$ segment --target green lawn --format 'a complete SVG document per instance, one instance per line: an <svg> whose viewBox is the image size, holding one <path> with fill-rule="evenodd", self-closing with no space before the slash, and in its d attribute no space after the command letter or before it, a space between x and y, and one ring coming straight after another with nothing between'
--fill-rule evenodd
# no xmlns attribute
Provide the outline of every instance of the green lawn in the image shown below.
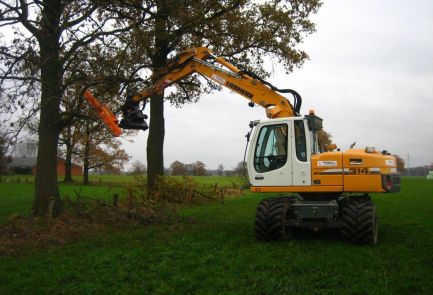
<svg viewBox="0 0 433 295"><path fill-rule="evenodd" d="M89 175L89 179L92 184L96 185L119 184L126 184L134 182L136 180L136 176L130 175ZM193 176L194 179L200 183L206 185L213 185L216 183L223 186L226 185L231 185L234 183L238 184L242 183L242 179L238 177L226 176ZM5 183L11 182L18 183L29 183L34 181L34 177L31 175L13 175L11 176L1 176L0 185L2 182ZM74 175L73 179L75 183L80 184L83 182L83 177L75 176ZM180 178L183 176L169 176L176 178ZM59 181L63 181L63 177L58 177Z"/></svg>
<svg viewBox="0 0 433 295"><path fill-rule="evenodd" d="M6 220L11 214L18 213L23 216L29 216L32 204L32 199L34 192L34 183L0 183L0 223ZM60 189L61 195L64 196L75 197L77 193L83 196L90 197L107 198L107 199L111 198L114 193L122 193L124 188L113 186L114 187L96 186L90 186L67 184L61 184Z"/></svg>
<svg viewBox="0 0 433 295"><path fill-rule="evenodd" d="M7 219L11 214L18 213L24 216L28 216L30 212L34 190L33 176L17 175L19 176L3 177L3 182L0 182L0 223ZM62 196L66 196L75 197L78 192L81 196L105 198L110 199L116 193L122 194L124 191L123 187L135 182L137 178L129 175L102 175L91 177L92 184L87 186L83 185L76 179L74 184L68 184L60 183L60 192ZM209 189L216 184L220 187L232 187L234 183L239 186L243 181L238 177L199 176L193 176L195 181ZM173 177L177 179L182 177Z"/></svg>
<svg viewBox="0 0 433 295"><path fill-rule="evenodd" d="M380 238L376 247L350 245L341 242L336 235L314 234L298 234L290 241L268 243L256 242L253 233L253 223L256 204L264 195L247 193L242 197L229 200L223 204L210 204L186 208L179 213L184 217L180 224L138 227L98 234L88 238L62 246L43 249L30 249L16 257L0 257L0 294L219 294L431 294L433 289L433 181L414 178L404 178L402 192L397 194L378 194L373 196L380 214ZM3 198L0 205L4 205Z"/></svg>

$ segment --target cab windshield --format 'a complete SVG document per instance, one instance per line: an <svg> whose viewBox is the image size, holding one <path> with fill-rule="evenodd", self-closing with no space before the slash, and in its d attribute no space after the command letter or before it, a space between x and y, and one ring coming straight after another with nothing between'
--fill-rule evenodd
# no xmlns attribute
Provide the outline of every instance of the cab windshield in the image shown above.
<svg viewBox="0 0 433 295"><path fill-rule="evenodd" d="M268 172L282 167L286 164L287 160L288 136L288 128L287 124L279 124L275 125L266 125L261 128L255 150L254 165L255 170L260 173Z"/></svg>

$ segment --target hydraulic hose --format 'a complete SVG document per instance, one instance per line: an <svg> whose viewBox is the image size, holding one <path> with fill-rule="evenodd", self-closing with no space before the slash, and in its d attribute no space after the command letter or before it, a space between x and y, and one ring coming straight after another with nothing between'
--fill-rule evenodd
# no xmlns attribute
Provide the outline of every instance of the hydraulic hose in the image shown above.
<svg viewBox="0 0 433 295"><path fill-rule="evenodd" d="M254 73L250 71L243 70L238 73L239 74L246 74L255 79L259 80L262 84L266 85L272 89L273 90L280 93L291 93L294 98L294 103L293 105L295 114L299 116L302 103L302 98L300 94L294 90L292 89L279 89L267 81L266 81L258 76Z"/></svg>

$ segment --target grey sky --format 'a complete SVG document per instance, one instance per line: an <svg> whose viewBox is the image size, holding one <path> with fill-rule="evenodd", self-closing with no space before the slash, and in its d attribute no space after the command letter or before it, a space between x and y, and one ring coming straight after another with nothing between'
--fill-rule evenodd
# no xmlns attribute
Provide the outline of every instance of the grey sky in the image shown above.
<svg viewBox="0 0 433 295"><path fill-rule="evenodd" d="M317 25L317 32L307 38L302 46L311 57L301 69L287 76L278 66L273 64L274 75L268 80L279 88L293 88L303 96L302 114L307 113L310 108L314 108L317 114L323 118L325 129L332 134L335 142L342 150L347 149L352 142L356 141L358 147L372 146L398 154L406 160L410 153L410 167L433 163L433 17L433 0L400 1L390 0L385 1L327 0L314 19ZM201 159L210 169L214 169L222 162L226 169L234 167L243 157L248 121L266 118L263 109L257 107L253 109L249 108L245 99L224 89L224 91L204 96L197 104L187 105L180 109L166 106L165 167L176 160L188 163ZM126 150L136 160L146 161L146 134L140 132L133 144L125 143Z"/></svg>

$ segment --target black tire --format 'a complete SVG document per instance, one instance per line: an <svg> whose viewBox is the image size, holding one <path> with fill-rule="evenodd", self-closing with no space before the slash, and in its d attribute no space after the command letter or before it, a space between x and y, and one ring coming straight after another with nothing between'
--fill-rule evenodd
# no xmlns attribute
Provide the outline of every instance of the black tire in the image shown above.
<svg viewBox="0 0 433 295"><path fill-rule="evenodd" d="M371 200L364 198L359 199L347 199L341 202L341 222L342 220L341 236L345 241L357 244L363 244L376 245L378 237L378 222L376 212L376 208L374 204Z"/></svg>
<svg viewBox="0 0 433 295"><path fill-rule="evenodd" d="M285 240L290 238L292 231L286 227L288 218L290 217L292 208L291 203L291 197L275 197L273 198L268 198L261 201L257 207L255 221L255 235L257 240L264 241Z"/></svg>

